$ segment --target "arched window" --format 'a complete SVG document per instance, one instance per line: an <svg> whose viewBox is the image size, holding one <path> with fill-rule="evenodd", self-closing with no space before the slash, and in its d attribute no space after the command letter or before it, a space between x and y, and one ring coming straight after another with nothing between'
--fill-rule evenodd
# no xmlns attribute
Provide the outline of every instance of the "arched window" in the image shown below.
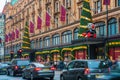
<svg viewBox="0 0 120 80"><path fill-rule="evenodd" d="M16 49L15 50L16 52L20 49L18 44L16 44Z"/></svg>
<svg viewBox="0 0 120 80"><path fill-rule="evenodd" d="M16 52L16 45L13 45L13 50L15 54Z"/></svg>
<svg viewBox="0 0 120 80"><path fill-rule="evenodd" d="M7 47L6 52L6 54L9 54L9 47Z"/></svg>
<svg viewBox="0 0 120 80"><path fill-rule="evenodd" d="M58 34L56 34L52 36L52 45L59 45L60 43L60 35Z"/></svg>
<svg viewBox="0 0 120 80"><path fill-rule="evenodd" d="M22 43L19 43L18 48L19 49L21 49Z"/></svg>
<svg viewBox="0 0 120 80"><path fill-rule="evenodd" d="M77 27L74 31L74 40L78 39L78 29Z"/></svg>
<svg viewBox="0 0 120 80"><path fill-rule="evenodd" d="M69 29L69 31L63 32L62 35L62 44L67 43L71 43L72 37L72 33Z"/></svg>
<svg viewBox="0 0 120 80"><path fill-rule="evenodd" d="M40 37L39 42L39 48L42 48L42 39Z"/></svg>
<svg viewBox="0 0 120 80"><path fill-rule="evenodd" d="M11 46L9 46L8 49L9 54L10 54L11 48Z"/></svg>
<svg viewBox="0 0 120 80"><path fill-rule="evenodd" d="M98 37L103 36L105 36L106 32L105 22L101 22L103 21L95 23L95 25L96 33Z"/></svg>
<svg viewBox="0 0 120 80"><path fill-rule="evenodd" d="M16 45L17 51L20 49L18 44Z"/></svg>
<svg viewBox="0 0 120 80"><path fill-rule="evenodd" d="M114 18L113 18L109 20L108 23L108 36L115 35L117 32L117 20Z"/></svg>
<svg viewBox="0 0 120 80"><path fill-rule="evenodd" d="M120 0L115 0L114 4L115 2L115 7L116 7L120 6Z"/></svg>
<svg viewBox="0 0 120 80"><path fill-rule="evenodd" d="M66 14L66 24L69 24L69 14Z"/></svg>
<svg viewBox="0 0 120 80"><path fill-rule="evenodd" d="M44 38L44 47L46 47L50 46L50 36L49 38L48 36Z"/></svg>
<svg viewBox="0 0 120 80"><path fill-rule="evenodd" d="M33 39L31 42L31 48L34 49L35 41Z"/></svg>
<svg viewBox="0 0 120 80"><path fill-rule="evenodd" d="M39 47L39 41L40 40L36 39L36 44L35 48L38 49Z"/></svg>
<svg viewBox="0 0 120 80"><path fill-rule="evenodd" d="M57 1L56 0L54 5L55 7L55 12L58 12L59 10L59 2Z"/></svg>

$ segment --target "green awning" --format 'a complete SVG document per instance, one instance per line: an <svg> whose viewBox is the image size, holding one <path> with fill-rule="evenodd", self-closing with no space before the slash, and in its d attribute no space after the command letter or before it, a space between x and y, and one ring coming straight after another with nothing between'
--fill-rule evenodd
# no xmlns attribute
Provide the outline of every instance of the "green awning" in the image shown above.
<svg viewBox="0 0 120 80"><path fill-rule="evenodd" d="M5 56L5 58L10 58L10 56Z"/></svg>
<svg viewBox="0 0 120 80"><path fill-rule="evenodd" d="M37 54L42 54L42 52L37 52L34 54L39 55Z"/></svg>
<svg viewBox="0 0 120 80"><path fill-rule="evenodd" d="M107 44L108 47L119 46L120 46L120 40L112 40L113 41L109 41Z"/></svg>
<svg viewBox="0 0 120 80"><path fill-rule="evenodd" d="M43 54L50 53L50 51L42 51Z"/></svg>
<svg viewBox="0 0 120 80"><path fill-rule="evenodd" d="M61 52L70 51L72 51L72 48L69 48L65 47L67 48L63 48Z"/></svg>
<svg viewBox="0 0 120 80"><path fill-rule="evenodd" d="M30 54L26 53L24 54L22 55L24 56L28 56Z"/></svg>
<svg viewBox="0 0 120 80"><path fill-rule="evenodd" d="M50 53L60 53L61 52L61 48L55 48L51 50Z"/></svg>
<svg viewBox="0 0 120 80"><path fill-rule="evenodd" d="M79 46L75 46L72 50L72 51L76 50L87 49L87 45L81 45Z"/></svg>
<svg viewBox="0 0 120 80"><path fill-rule="evenodd" d="M60 50L51 50L50 53L58 52L59 54Z"/></svg>
<svg viewBox="0 0 120 80"><path fill-rule="evenodd" d="M34 53L37 55L42 54L46 54L51 52L49 51L41 51Z"/></svg>

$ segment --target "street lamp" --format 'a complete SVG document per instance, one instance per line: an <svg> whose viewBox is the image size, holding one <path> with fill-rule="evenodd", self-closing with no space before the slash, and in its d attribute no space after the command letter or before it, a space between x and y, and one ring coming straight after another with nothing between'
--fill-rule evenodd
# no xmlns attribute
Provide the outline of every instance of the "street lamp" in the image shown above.
<svg viewBox="0 0 120 80"><path fill-rule="evenodd" d="M11 52L10 50L11 61L13 59L14 55L13 47L12 42L12 33L10 33L9 37L10 35L11 45ZM14 18L11 16L10 15L8 19L12 19L11 20ZM11 25L12 27L12 24Z"/></svg>
<svg viewBox="0 0 120 80"><path fill-rule="evenodd" d="M5 63L5 58L6 46L5 47L6 43L5 45L6 39L6 32L5 34L6 30L6 15L4 13L4 44L3 42L4 48L4 60L3 60Z"/></svg>

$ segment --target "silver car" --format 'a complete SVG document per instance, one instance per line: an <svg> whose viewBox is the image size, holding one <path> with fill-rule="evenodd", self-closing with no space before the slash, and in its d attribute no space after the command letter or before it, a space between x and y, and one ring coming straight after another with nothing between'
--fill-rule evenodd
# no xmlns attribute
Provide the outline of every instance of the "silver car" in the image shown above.
<svg viewBox="0 0 120 80"><path fill-rule="evenodd" d="M46 66L42 64L36 62L32 62L34 63L30 63L24 70L23 68L22 78L25 79L35 79L35 80L39 78L50 78L48 79L53 80L55 72L54 74L54 72L55 68L52 66Z"/></svg>

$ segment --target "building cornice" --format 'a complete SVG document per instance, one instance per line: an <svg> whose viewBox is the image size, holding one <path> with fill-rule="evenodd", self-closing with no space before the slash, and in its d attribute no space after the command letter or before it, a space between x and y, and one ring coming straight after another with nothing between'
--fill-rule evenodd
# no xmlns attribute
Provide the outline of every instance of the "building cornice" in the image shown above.
<svg viewBox="0 0 120 80"><path fill-rule="evenodd" d="M101 16L106 15L106 11L93 15L93 18L96 18ZM109 10L108 9L108 14L112 13L113 12L119 11L120 9L120 7L116 7L116 8Z"/></svg>

